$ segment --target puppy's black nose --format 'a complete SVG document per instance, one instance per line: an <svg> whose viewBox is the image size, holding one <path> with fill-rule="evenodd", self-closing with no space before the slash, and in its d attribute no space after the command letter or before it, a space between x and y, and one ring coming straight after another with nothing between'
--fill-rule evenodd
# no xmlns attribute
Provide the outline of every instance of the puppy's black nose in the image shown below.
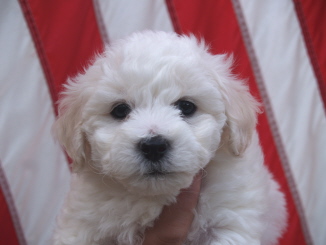
<svg viewBox="0 0 326 245"><path fill-rule="evenodd" d="M169 148L169 144L168 141L161 136L154 136L154 137L142 139L139 143L139 148L145 158L153 162L156 162L160 160L166 153Z"/></svg>

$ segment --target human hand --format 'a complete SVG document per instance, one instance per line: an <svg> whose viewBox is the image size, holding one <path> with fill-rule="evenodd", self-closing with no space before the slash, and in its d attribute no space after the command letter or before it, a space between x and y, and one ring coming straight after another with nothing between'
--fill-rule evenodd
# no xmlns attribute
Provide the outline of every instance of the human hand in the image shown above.
<svg viewBox="0 0 326 245"><path fill-rule="evenodd" d="M143 245L182 245L186 238L194 217L194 210L198 202L202 176L201 172L195 176L191 186L186 189L181 190L180 194L177 198L177 202L163 208L162 212L157 220L155 221L154 226L149 228L145 231Z"/></svg>

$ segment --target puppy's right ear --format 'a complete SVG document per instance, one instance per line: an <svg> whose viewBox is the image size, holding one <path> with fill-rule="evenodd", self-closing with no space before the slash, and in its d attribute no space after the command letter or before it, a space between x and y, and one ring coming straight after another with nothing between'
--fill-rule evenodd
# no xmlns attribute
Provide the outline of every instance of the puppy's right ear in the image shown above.
<svg viewBox="0 0 326 245"><path fill-rule="evenodd" d="M53 126L53 132L56 138L59 142L65 149L67 153L73 160L72 168L74 172L78 171L83 167L86 160L85 145L86 138L81 129L83 119L82 116L82 109L87 100L87 96L83 90L82 85L76 82L71 79L70 78L65 86L65 91L60 95L62 96L59 101L58 110L58 117L56 121Z"/></svg>

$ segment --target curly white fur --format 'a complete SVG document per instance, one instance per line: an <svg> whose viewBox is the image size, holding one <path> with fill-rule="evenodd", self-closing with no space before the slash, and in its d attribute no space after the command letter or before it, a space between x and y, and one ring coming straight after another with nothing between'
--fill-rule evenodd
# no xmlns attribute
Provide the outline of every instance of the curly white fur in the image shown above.
<svg viewBox="0 0 326 245"><path fill-rule="evenodd" d="M143 231L159 216L163 206L173 203L180 190L189 186L195 174L201 169L205 170L199 202L195 214L195 218L186 243L194 245L269 245L276 244L285 228L286 220L285 200L277 184L265 166L255 127L258 104L249 93L246 85L231 75L230 68L233 60L225 55L211 55L203 42L198 42L196 38L168 33L147 31L142 33L137 33L106 48L104 53L98 56L86 71L68 82L59 105L59 117L54 127L57 137L73 160L73 168L74 172L70 191L60 216L54 238L54 245L100 245L109 244L130 245L141 244ZM161 135L170 142L169 156L160 162L166 174L157 176L148 176L148 165L136 145L142 138ZM191 101L198 108L192 116L184 117L174 103L181 99ZM110 113L118 103L126 103L132 110L124 120L117 120Z"/></svg>

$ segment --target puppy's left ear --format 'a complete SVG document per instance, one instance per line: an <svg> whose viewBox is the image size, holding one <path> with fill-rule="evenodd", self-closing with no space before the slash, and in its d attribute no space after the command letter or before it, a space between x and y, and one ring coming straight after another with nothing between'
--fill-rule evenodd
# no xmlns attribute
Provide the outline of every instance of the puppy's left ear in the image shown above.
<svg viewBox="0 0 326 245"><path fill-rule="evenodd" d="M86 159L86 153L85 149L87 145L87 140L81 129L82 123L82 109L87 100L89 96L86 88L83 88L83 84L78 81L74 81L69 78L65 88L67 89L62 93L62 97L59 102L59 114L57 119L53 126L52 130L55 135L55 137L64 148L73 161L72 166L72 170L75 172L79 171L84 166Z"/></svg>
<svg viewBox="0 0 326 245"><path fill-rule="evenodd" d="M94 62L87 67L84 72L80 73L73 78L69 78L64 86L64 90L60 95L60 99L58 103L58 117L53 126L52 130L55 135L55 137L64 148L73 161L72 166L72 170L76 172L84 168L90 156L91 151L87 136L83 129L85 113L85 106L93 95L97 88L98 84L105 72L103 65L105 63L106 57L105 54L94 57Z"/></svg>
<svg viewBox="0 0 326 245"><path fill-rule="evenodd" d="M220 55L217 59L219 65L220 73L218 70L217 79L224 102L227 119L226 125L224 129L223 136L232 153L238 156L242 154L250 143L257 121L257 113L260 112L259 104L250 93L248 87L240 80L231 75L231 68L233 61L233 56Z"/></svg>

